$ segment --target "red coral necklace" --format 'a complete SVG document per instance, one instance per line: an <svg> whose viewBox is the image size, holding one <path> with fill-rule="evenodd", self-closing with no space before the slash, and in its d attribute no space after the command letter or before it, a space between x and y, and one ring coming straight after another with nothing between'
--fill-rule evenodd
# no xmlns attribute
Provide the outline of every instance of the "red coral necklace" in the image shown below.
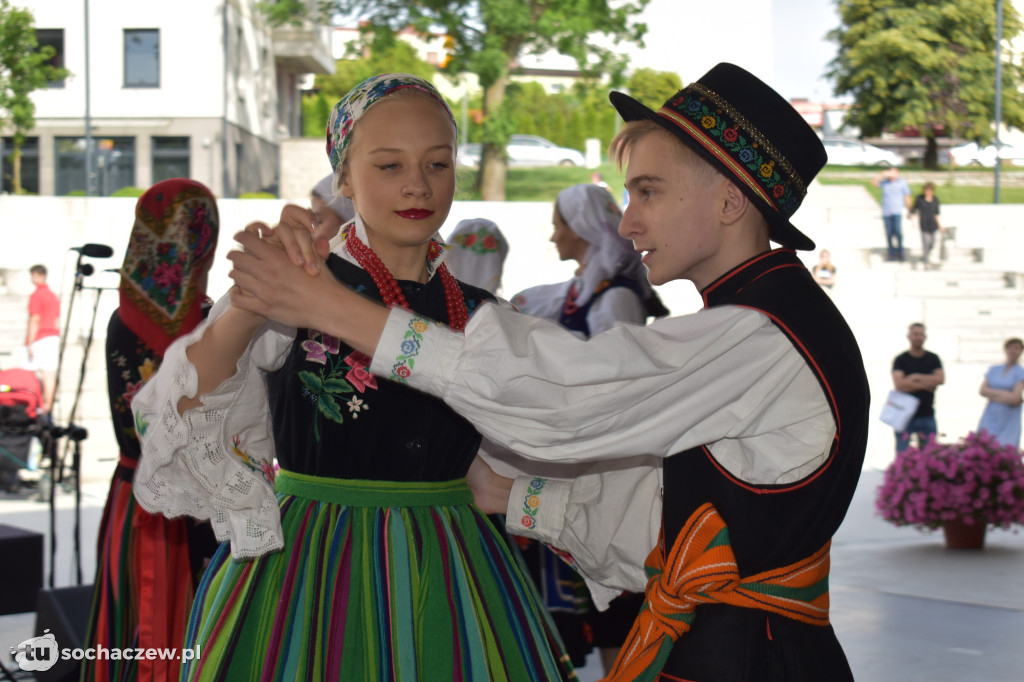
<svg viewBox="0 0 1024 682"><path fill-rule="evenodd" d="M384 305L389 306L396 304L407 310L411 309L400 287L394 277L372 249L362 242L356 234L353 225L346 230L345 239L346 248L364 270L370 274L381 295ZM449 323L449 327L457 331L463 331L469 318L462 291L458 283L452 275L446 265L442 263L438 271L444 289ZM428 252L430 258L436 257L440 248L436 241L432 240Z"/></svg>

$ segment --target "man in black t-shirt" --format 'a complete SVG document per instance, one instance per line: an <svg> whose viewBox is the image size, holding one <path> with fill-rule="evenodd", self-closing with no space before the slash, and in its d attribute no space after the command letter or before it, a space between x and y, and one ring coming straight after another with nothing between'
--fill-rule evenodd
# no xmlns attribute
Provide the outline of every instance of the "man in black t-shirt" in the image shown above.
<svg viewBox="0 0 1024 682"><path fill-rule="evenodd" d="M923 345L926 339L925 328L920 322L909 325L907 337L910 343L910 349L897 356L893 361L892 378L895 389L918 397L919 404L915 413L904 431L896 433L896 453L903 452L909 445L911 434L916 433L918 437L918 447L922 446L938 432L934 412L934 396L936 388L945 382L944 372L940 358L934 353L924 350Z"/></svg>

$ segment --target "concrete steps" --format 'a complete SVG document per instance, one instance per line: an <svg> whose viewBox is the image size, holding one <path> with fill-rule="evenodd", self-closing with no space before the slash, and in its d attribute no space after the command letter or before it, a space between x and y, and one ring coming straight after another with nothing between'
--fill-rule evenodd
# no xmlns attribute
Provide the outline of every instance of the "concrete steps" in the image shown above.
<svg viewBox="0 0 1024 682"><path fill-rule="evenodd" d="M853 285L844 295L840 308L868 341L864 345L865 357L874 356L879 360L894 355L893 348L884 349L876 330L890 329L892 320L920 321L927 326L929 337L928 346L940 354L946 362L969 364L990 364L1000 359L1002 345L1006 338L1024 335L1024 290L1018 278L983 264L976 248L958 248L953 242L946 242L944 250L945 257L931 269L922 268L917 251L909 250L907 263L885 262L883 249L864 249L864 268L847 274Z"/></svg>

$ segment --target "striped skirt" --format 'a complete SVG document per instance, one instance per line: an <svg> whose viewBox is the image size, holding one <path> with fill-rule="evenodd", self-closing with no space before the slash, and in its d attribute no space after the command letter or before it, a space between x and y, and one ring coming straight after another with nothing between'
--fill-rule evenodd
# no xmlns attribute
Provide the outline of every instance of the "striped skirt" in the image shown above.
<svg viewBox="0 0 1024 682"><path fill-rule="evenodd" d="M405 483L321 478L281 471L276 482L285 541L284 550L251 560L233 561L225 544L215 556L198 589L185 646L199 651L196 659L185 664L182 678L197 680L467 681L504 680L515 682L558 680L571 677L553 629L505 544L486 517L472 503L472 495L464 481Z"/></svg>
<svg viewBox="0 0 1024 682"><path fill-rule="evenodd" d="M131 483L134 461L123 458L113 477L100 528L97 551L97 568L85 648L112 650L133 648L177 649L183 640L195 585L191 569L188 518L168 519L147 512L138 505L133 496ZM120 658L98 657L83 662L81 677L82 682L118 682L132 680L145 680L151 682L170 682L179 679L181 662L172 658L132 660Z"/></svg>

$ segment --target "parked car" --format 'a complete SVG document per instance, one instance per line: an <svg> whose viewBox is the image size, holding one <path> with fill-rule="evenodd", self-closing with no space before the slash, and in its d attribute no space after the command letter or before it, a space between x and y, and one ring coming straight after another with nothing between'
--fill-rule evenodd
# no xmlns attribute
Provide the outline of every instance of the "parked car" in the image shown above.
<svg viewBox="0 0 1024 682"><path fill-rule="evenodd" d="M982 166L988 168L993 168L997 157L1003 161L1016 165L1024 165L1024 149L1005 144L1000 144L998 154L995 145L989 145L981 149L976 142L971 142L966 144L951 148L949 152L952 162L960 166Z"/></svg>
<svg viewBox="0 0 1024 682"><path fill-rule="evenodd" d="M532 135L512 134L506 149L509 166L527 167L532 166L585 166L585 156L577 150L558 146L544 138ZM460 147L457 156L457 165L478 167L480 163L481 145L477 143L470 143Z"/></svg>
<svg viewBox="0 0 1024 682"><path fill-rule="evenodd" d="M828 164L834 165L863 166L900 166L904 165L904 159L894 152L877 147L857 140L836 138L822 140L828 156Z"/></svg>

